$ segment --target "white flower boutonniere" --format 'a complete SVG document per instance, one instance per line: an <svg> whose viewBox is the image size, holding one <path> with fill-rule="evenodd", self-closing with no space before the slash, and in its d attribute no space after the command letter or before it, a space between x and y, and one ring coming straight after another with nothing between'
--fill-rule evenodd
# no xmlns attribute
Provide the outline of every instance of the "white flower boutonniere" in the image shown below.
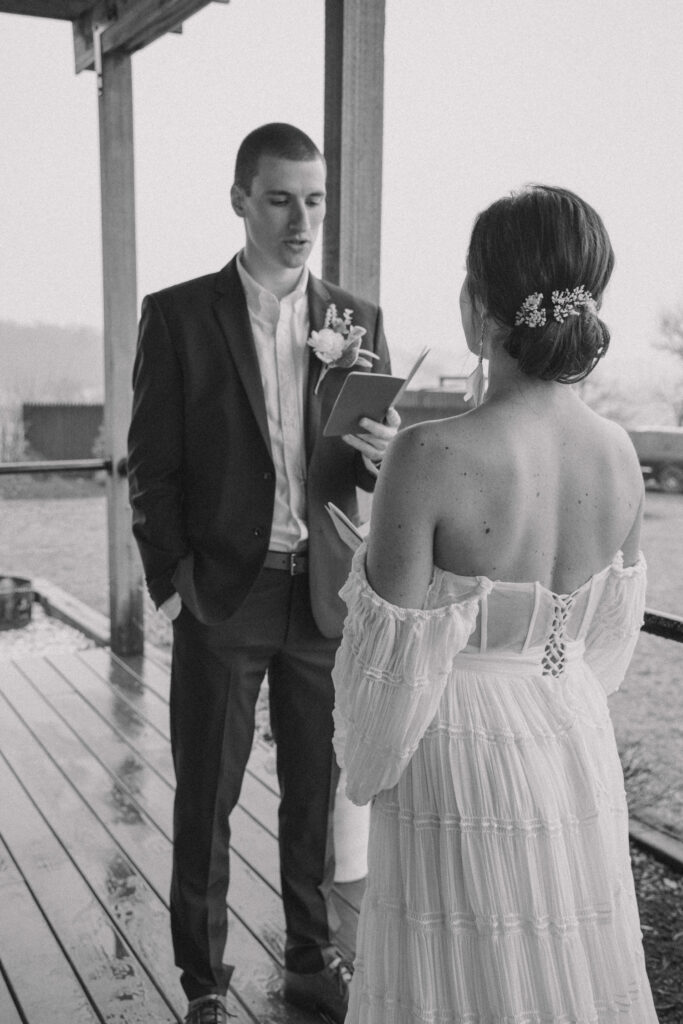
<svg viewBox="0 0 683 1024"><path fill-rule="evenodd" d="M379 359L376 354L360 347L362 337L366 334L366 329L352 324L353 309L345 309L342 316L338 315L337 306L333 303L327 307L323 329L319 331L312 331L307 343L324 365L315 388L316 393L328 370L335 368L347 369L353 366L372 367L372 360Z"/></svg>

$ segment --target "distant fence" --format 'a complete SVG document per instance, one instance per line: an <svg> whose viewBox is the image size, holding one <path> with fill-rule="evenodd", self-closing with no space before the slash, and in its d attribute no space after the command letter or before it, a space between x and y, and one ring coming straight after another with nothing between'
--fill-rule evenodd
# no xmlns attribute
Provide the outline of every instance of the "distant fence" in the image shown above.
<svg viewBox="0 0 683 1024"><path fill-rule="evenodd" d="M23 403L22 410L25 438L30 454L47 460L75 460L92 458L103 424L103 404L33 403Z"/></svg>
<svg viewBox="0 0 683 1024"><path fill-rule="evenodd" d="M401 416L402 426L409 426L421 421L439 419L460 414L471 408L471 404L464 400L465 381L461 378L448 378L454 382L452 387L428 388L406 391L397 406L397 410Z"/></svg>
<svg viewBox="0 0 683 1024"><path fill-rule="evenodd" d="M77 460L88 459L101 454L95 447L101 432L103 421L103 404L57 403L23 403L22 410L24 436L31 456L46 460ZM468 406L464 398L464 387L458 378L454 387L430 388L405 392L398 408L404 427L420 421L447 417L466 411Z"/></svg>

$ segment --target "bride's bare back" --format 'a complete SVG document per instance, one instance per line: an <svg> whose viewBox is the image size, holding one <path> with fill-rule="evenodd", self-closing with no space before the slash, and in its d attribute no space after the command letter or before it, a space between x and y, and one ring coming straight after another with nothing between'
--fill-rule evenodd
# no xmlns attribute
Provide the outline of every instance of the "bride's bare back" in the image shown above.
<svg viewBox="0 0 683 1024"><path fill-rule="evenodd" d="M458 300L467 348L479 357L479 373L488 359L488 387L482 405L459 417L416 425L395 437L380 474L374 505L367 563L370 582L380 595L397 605L422 608L434 565L453 573L521 583L537 582L558 594L571 593L610 563L621 548L626 566L636 562L644 488L637 457L625 430L590 411L569 384L587 377L607 351L611 336L598 311L614 265L614 252L601 218L589 204L567 189L533 184L495 202L475 218L467 255L467 271Z"/></svg>
<svg viewBox="0 0 683 1024"><path fill-rule="evenodd" d="M537 381L517 392L490 398L478 409L462 416L416 425L398 436L382 471L374 506L368 569L373 586L386 599L403 606L421 606L434 564L453 573L520 582L537 581L557 593L570 593L610 562L618 550L623 550L626 565L636 561L643 487L639 465L629 438L619 426L596 415L565 385Z"/></svg>

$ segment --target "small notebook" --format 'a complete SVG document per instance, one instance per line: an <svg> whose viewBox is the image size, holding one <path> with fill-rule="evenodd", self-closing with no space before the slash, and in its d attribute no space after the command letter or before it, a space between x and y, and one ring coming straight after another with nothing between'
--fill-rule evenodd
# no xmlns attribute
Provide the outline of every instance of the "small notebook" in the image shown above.
<svg viewBox="0 0 683 1024"><path fill-rule="evenodd" d="M397 404L415 374L429 351L427 347L422 351L405 379L385 374L354 372L350 372L340 390L323 431L325 436L338 436L346 434L355 434L360 430L359 421L363 416L382 423L390 406Z"/></svg>
<svg viewBox="0 0 683 1024"><path fill-rule="evenodd" d="M328 502L325 507L332 520L338 534L351 550L355 551L365 539L369 530L369 522L358 527L335 505L331 502Z"/></svg>

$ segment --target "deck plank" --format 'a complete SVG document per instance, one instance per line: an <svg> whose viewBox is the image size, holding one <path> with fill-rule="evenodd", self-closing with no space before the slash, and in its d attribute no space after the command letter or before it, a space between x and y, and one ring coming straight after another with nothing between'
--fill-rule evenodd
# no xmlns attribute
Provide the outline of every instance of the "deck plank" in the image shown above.
<svg viewBox="0 0 683 1024"><path fill-rule="evenodd" d="M3 689L14 710L5 709L0 721L0 744L36 808L44 817L76 869L97 896L111 921L160 985L172 1006L179 1012L183 1001L176 973L172 968L172 955L167 923L167 909L161 900L69 780L64 770L68 762L54 758L65 750L58 744L58 734L64 727L59 721L44 717L44 727L35 728L38 735L50 732L57 740L45 746L25 723L31 719L32 701L37 705L40 699L24 681L25 698L18 701L3 671ZM114 815L119 813L120 801L111 804ZM34 847L41 850L43 840L35 837ZM4 829L16 826L12 815ZM22 855L22 863L31 856L28 848ZM34 825L27 840L40 830ZM177 1020L177 1016L173 1015L162 1019Z"/></svg>
<svg viewBox="0 0 683 1024"><path fill-rule="evenodd" d="M157 748L156 734L145 727L142 717L136 717L133 726L126 712L124 730L119 719L118 728L111 727L104 714L110 701L109 687L100 679L87 671L80 673L81 667L76 659L59 658L25 667L34 685L97 759L167 838L171 840L172 799L174 782L170 770L166 769L163 779L152 770L147 756L151 745L153 762ZM232 814L233 848L242 861L252 866L278 895L280 890L279 865L275 836L270 832L267 836L251 814L239 806ZM134 740L124 735L129 729L135 733Z"/></svg>
<svg viewBox="0 0 683 1024"><path fill-rule="evenodd" d="M168 669L141 658L133 669L104 651L24 659L8 672L3 668L0 690L13 709L0 724L0 742L22 782L90 893L96 893L107 919L155 983L176 1020L185 1008L170 947L167 898L171 855L170 826L174 783L168 741ZM228 958L236 967L230 994L230 1009L239 1024L310 1024L318 1019L283 1003L280 995L284 939L276 834L277 796L266 760L257 753L255 773L251 768L240 805L233 814L232 872L229 904L230 930ZM43 1024L43 1016L26 1014L27 1024ZM163 1015L155 1014L151 1019L164 1021Z"/></svg>
<svg viewBox="0 0 683 1024"><path fill-rule="evenodd" d="M3 692L24 721L30 721L33 734L56 765L61 766L96 819L100 821L121 849L126 850L140 872L148 881L159 897L163 898L170 859L169 843L156 827L151 827L144 813L119 780L111 776L67 723L55 714L54 710L30 684L35 675L40 675L44 681L46 673L55 672L47 663L42 663L39 674L33 662L23 667L24 680L5 677L1 683ZM44 705L44 711L37 711L38 701Z"/></svg>
<svg viewBox="0 0 683 1024"><path fill-rule="evenodd" d="M134 672L124 664L101 649L95 649L75 654L60 654L51 656L49 660L73 682L75 673L85 682L89 674L106 685L108 692L130 707L132 721L138 715L157 730L163 737L169 739L169 720L168 695L159 690L152 689L145 681L145 672L138 674Z"/></svg>
<svg viewBox="0 0 683 1024"><path fill-rule="evenodd" d="M118 706L118 729L115 737L109 734L107 716L112 700L117 701L119 687L136 694L135 679L125 679L125 668L102 652L87 652L88 658L68 655L50 658L50 662L75 693L64 692L62 683L43 666L31 675L34 683L52 704L65 715L83 741L96 746L96 754L130 791L129 776L136 788L131 792L170 839L170 803L165 821L159 821L158 810L164 806L163 783L144 767L150 763L163 771L163 780L172 788L174 781L170 766L157 763L155 734L166 728L167 710L163 725L150 725L145 711L132 710L130 715ZM276 841L278 796L272 787L277 784L271 771L272 752L256 741L243 787L242 797L231 818L233 850L268 883L276 894L280 893L279 858L276 843L261 834L264 828ZM128 732L135 732L135 748L144 760L127 757L125 777L118 769L117 762L121 757L119 745L131 746L132 740L125 738ZM81 696L87 707L73 699L76 693ZM91 715L101 715L99 724ZM151 757L146 757L151 745Z"/></svg>
<svg viewBox="0 0 683 1024"><path fill-rule="evenodd" d="M5 1024L23 1024L13 997L9 989L5 978L0 969L0 1020Z"/></svg>
<svg viewBox="0 0 683 1024"><path fill-rule="evenodd" d="M169 888L171 845L123 785L102 766L82 744L83 737L71 731L63 720L37 722L37 736L57 763L66 761L79 772L78 788L82 798L127 856L124 869L139 873L164 907L160 912L156 904L147 909L146 916L154 920L154 935L169 935L167 905L162 895ZM246 874L242 861L233 856L232 887L236 895L248 892L242 899L249 912L247 921L236 910L231 919L229 958L241 972L236 972L234 994L257 1020L263 1022L292 1021L291 1011L273 996L280 990L282 946L277 944L283 928L279 900L265 885L261 891L254 885L255 873ZM32 662L22 666L27 679L39 679L41 688L50 690L49 679L56 671L50 664ZM18 688L6 680L3 685L18 710L30 715L31 687ZM61 677L53 681L53 689L64 698L73 696L63 690L63 681ZM160 952L160 958L170 966L174 960L169 946L168 951ZM169 804L173 793L168 786L167 797ZM73 849L73 855L77 857L80 851ZM82 771L84 761L88 774Z"/></svg>
<svg viewBox="0 0 683 1024"><path fill-rule="evenodd" d="M171 819L173 789L170 779L164 781L155 776L145 764L145 740L151 735L138 724L134 761L132 747L72 689L64 690L64 676L56 674L56 667L42 663L25 669L40 692L61 714L79 742L84 744L110 774L118 788L116 801L130 820L141 812L163 833L170 847L170 826L164 827ZM264 837L263 831L241 807L236 807L231 819L232 834L231 884L229 906L239 923L236 937L231 933L229 950L230 960L234 961L233 946L246 942L240 926L244 926L271 955L278 968L282 967L284 956L282 933L284 924L279 894L279 867L275 837L269 834ZM97 680L87 677L89 698L93 700L93 686L98 687ZM158 892L159 880L155 877L154 884ZM129 771L131 763L138 768L134 771Z"/></svg>
<svg viewBox="0 0 683 1024"><path fill-rule="evenodd" d="M119 684L112 684L76 653L54 655L44 660L42 669L37 665L34 673L37 685L42 677L35 672L46 672L48 665L62 677L63 685L75 690L107 723L134 746L144 745L147 760L158 774L173 783L174 778L169 739L168 710L164 711L162 724L158 726L152 719L161 716L155 708L164 708L158 696L148 700L144 693L135 695L133 688L136 683L136 677L130 677L130 684L123 687L119 678ZM60 693L59 685L48 671L44 683L50 696Z"/></svg>
<svg viewBox="0 0 683 1024"><path fill-rule="evenodd" d="M149 659L136 656L121 658L102 648L80 651L80 658L86 663L101 673L109 673L111 665L115 665L134 676L144 684L146 690L168 704L170 693L170 669Z"/></svg>
<svg viewBox="0 0 683 1024"><path fill-rule="evenodd" d="M135 657L123 661L99 649L79 652L78 659L98 673L101 678L122 686L125 692L135 691L135 684L126 683L125 673L132 674L138 685L142 685L151 690L161 703L162 712L152 703L152 718L145 716L165 737L170 738L168 711L170 684L169 671L147 659ZM241 801L258 820L275 835L277 835L277 810L279 799L279 790L275 772L273 751L256 738L247 770L243 791L256 779L260 786L251 788L247 799ZM74 667L53 658L55 664L63 668L72 679Z"/></svg>
<svg viewBox="0 0 683 1024"><path fill-rule="evenodd" d="M87 999L75 974L4 843L0 837L0 899L3 907L0 916L0 946L3 970L11 980L15 994L23 1013L29 1024L49 1021L53 1024L98 1024L99 1020ZM59 992L59 1000L54 999L55 992Z"/></svg>
<svg viewBox="0 0 683 1024"><path fill-rule="evenodd" d="M112 1023L145 1024L151 1019L160 1024L175 1024L177 1018L159 992L122 932L104 909L45 819L2 759L0 763L0 789L3 795L3 836L15 862L21 864L22 874L78 976L84 990L94 1005L107 1008L105 1020ZM130 875L121 873L121 865L115 860L108 865L107 888L114 888L126 899L125 886L130 884Z"/></svg>

